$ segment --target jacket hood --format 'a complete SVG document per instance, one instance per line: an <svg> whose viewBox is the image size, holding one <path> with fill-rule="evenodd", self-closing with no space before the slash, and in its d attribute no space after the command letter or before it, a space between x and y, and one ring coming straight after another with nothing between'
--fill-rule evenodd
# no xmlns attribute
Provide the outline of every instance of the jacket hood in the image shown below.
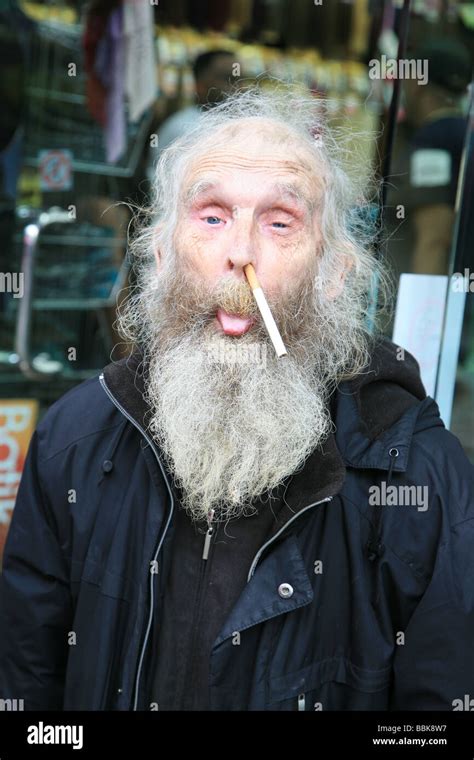
<svg viewBox="0 0 474 760"><path fill-rule="evenodd" d="M369 367L351 383L351 390L355 397L359 414L360 428L369 438L374 439L391 426L413 404L426 398L426 393L420 376L419 365L413 356L388 340L381 340L373 345Z"/></svg>
<svg viewBox="0 0 474 760"><path fill-rule="evenodd" d="M337 445L347 465L360 468L391 469L398 471L406 471L413 432L443 425L436 402L426 394L419 372L419 366L414 357L405 350L385 339L373 343L370 361L365 371L356 378L340 385L333 399L332 411L335 424ZM390 462L389 452L392 447L397 450L395 462Z"/></svg>

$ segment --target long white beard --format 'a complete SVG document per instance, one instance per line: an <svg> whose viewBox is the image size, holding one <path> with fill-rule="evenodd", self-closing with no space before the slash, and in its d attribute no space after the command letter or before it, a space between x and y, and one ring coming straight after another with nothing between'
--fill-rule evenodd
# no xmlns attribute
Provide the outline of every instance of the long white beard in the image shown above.
<svg viewBox="0 0 474 760"><path fill-rule="evenodd" d="M160 273L151 261L141 270L139 289L119 312L120 330L140 343L149 370L144 394L150 408L148 428L161 448L176 482L182 489L183 505L194 521L206 518L212 508L220 521L251 512L253 500L276 488L303 465L309 454L329 436L332 424L328 408L329 396L342 377L357 375L367 363L367 343L360 305L348 290L338 299L325 298L326 279L331 279L337 264L329 262L321 278L318 259L301 282L287 287L277 294L266 294L289 355L278 360L260 318L246 334L236 338L224 335L216 326L215 317L217 305L231 314L259 315L249 287L231 276L211 290L179 267L175 255L166 256Z"/></svg>
<svg viewBox="0 0 474 760"><path fill-rule="evenodd" d="M212 508L216 518L223 520L250 513L251 502L265 491L275 488L300 467L309 455L329 434L331 422L327 406L327 384L315 373L315 364L289 356L277 360L270 342L255 344L255 338L248 334L237 339L217 334L202 325L193 329L162 351L155 352L150 361L147 395L152 411L149 428L160 445L184 494L184 507L193 520L204 520Z"/></svg>

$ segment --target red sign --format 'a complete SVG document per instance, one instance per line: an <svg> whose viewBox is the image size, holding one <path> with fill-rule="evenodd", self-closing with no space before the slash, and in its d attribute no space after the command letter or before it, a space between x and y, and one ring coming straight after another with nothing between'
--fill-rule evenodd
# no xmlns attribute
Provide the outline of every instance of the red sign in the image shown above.
<svg viewBox="0 0 474 760"><path fill-rule="evenodd" d="M14 400L0 400L0 561L3 553L3 549L15 501L17 491L30 439L35 428L38 412L38 401L26 399L16 399Z"/></svg>
<svg viewBox="0 0 474 760"><path fill-rule="evenodd" d="M44 150L39 153L40 186L42 190L48 191L59 190L68 190L72 188L72 153L68 150Z"/></svg>

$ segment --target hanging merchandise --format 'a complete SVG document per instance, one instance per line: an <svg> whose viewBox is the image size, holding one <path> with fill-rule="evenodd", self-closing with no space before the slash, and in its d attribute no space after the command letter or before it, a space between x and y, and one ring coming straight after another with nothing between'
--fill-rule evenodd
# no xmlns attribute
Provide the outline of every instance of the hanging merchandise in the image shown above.
<svg viewBox="0 0 474 760"><path fill-rule="evenodd" d="M83 41L87 78L87 97L89 111L105 131L106 160L110 163L115 163L122 157L127 145L127 130L126 99L128 106L128 119L131 124L138 122L157 97L157 79L155 61L153 10L150 3L138 3L133 0L125 0L105 16L90 12L88 17Z"/></svg>
<svg viewBox="0 0 474 760"><path fill-rule="evenodd" d="M124 95L124 81L125 57L123 27L123 8L119 7L112 11L108 19L104 34L97 47L94 68L96 74L106 89L105 102L105 136L106 160L111 163L115 163L124 153L126 146L126 129Z"/></svg>
<svg viewBox="0 0 474 760"><path fill-rule="evenodd" d="M136 122L149 107L155 102L157 95L157 77L155 60L153 7L149 2L139 3L133 0L124 0L123 11L123 28L125 44L125 90L128 100L129 118L131 122Z"/></svg>
<svg viewBox="0 0 474 760"><path fill-rule="evenodd" d="M106 116L105 109L106 89L95 71L95 61L98 45L104 34L107 23L107 16L90 13L86 16L85 27L82 43L84 54L84 64L86 75L86 83L85 81L87 107L90 114L101 126L105 125Z"/></svg>

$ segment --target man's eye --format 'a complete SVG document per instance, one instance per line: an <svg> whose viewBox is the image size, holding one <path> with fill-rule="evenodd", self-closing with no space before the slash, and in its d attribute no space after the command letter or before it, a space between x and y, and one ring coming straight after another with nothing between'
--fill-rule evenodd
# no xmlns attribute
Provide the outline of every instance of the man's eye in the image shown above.
<svg viewBox="0 0 474 760"><path fill-rule="evenodd" d="M216 216L207 216L204 218L207 223L213 225L217 224L221 221L223 221L222 219Z"/></svg>
<svg viewBox="0 0 474 760"><path fill-rule="evenodd" d="M287 228L288 226L288 225L282 222L272 222L272 226L275 226L280 229Z"/></svg>

